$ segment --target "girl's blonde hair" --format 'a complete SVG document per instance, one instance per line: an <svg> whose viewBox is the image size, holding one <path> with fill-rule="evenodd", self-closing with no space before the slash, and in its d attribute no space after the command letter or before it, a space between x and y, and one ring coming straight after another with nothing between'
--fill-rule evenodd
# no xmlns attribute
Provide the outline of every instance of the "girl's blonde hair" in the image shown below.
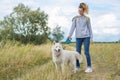
<svg viewBox="0 0 120 80"><path fill-rule="evenodd" d="M87 4L83 3L80 3L79 8L83 8L84 12L84 13L88 14L89 13L89 9Z"/></svg>

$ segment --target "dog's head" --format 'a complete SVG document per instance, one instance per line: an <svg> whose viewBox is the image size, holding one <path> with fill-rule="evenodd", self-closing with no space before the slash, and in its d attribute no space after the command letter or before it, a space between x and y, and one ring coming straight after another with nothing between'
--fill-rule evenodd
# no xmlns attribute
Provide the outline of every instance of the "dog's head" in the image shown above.
<svg viewBox="0 0 120 80"><path fill-rule="evenodd" d="M55 42L54 40L53 44L54 46L54 50L55 54L57 57L61 55L62 50L62 46L60 42Z"/></svg>

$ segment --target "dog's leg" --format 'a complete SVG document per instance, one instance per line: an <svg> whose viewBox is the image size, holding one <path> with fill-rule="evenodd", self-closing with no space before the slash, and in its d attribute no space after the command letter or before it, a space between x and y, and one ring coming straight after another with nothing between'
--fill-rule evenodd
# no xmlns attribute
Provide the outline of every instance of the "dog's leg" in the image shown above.
<svg viewBox="0 0 120 80"><path fill-rule="evenodd" d="M60 70L60 66L61 68L60 64L55 63L56 71L59 72Z"/></svg>
<svg viewBox="0 0 120 80"><path fill-rule="evenodd" d="M74 65L74 73L76 73L76 62Z"/></svg>
<svg viewBox="0 0 120 80"><path fill-rule="evenodd" d="M55 62L56 71L58 72L58 66Z"/></svg>
<svg viewBox="0 0 120 80"><path fill-rule="evenodd" d="M69 59L67 67L67 71L71 71L73 69L72 66L73 66L71 61Z"/></svg>
<svg viewBox="0 0 120 80"><path fill-rule="evenodd" d="M62 69L62 73L64 73L64 63L62 63L61 66Z"/></svg>
<svg viewBox="0 0 120 80"><path fill-rule="evenodd" d="M76 60L75 58L72 62L73 66L73 73L76 73Z"/></svg>

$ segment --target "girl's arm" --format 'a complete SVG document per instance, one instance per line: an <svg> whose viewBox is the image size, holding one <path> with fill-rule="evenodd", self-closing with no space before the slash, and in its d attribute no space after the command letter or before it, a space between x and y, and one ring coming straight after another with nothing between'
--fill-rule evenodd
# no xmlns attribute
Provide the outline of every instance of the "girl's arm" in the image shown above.
<svg viewBox="0 0 120 80"><path fill-rule="evenodd" d="M69 37L71 37L75 29L76 25L76 20L74 18L72 21L72 25L69 33Z"/></svg>
<svg viewBox="0 0 120 80"><path fill-rule="evenodd" d="M90 18L88 18L88 24L87 24L90 34L90 41L93 41L93 35L92 31Z"/></svg>

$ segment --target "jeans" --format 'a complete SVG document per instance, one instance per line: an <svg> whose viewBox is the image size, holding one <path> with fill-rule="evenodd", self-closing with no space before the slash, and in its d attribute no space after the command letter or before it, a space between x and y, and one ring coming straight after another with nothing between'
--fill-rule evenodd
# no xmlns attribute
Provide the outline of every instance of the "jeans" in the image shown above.
<svg viewBox="0 0 120 80"><path fill-rule="evenodd" d="M82 41L83 43L84 41L84 51L87 61L87 66L90 67L91 67L91 60L89 51L90 41L90 37L87 37L83 38L76 38L76 51L81 54ZM80 65L78 59L76 59L76 67L78 67L79 69Z"/></svg>

